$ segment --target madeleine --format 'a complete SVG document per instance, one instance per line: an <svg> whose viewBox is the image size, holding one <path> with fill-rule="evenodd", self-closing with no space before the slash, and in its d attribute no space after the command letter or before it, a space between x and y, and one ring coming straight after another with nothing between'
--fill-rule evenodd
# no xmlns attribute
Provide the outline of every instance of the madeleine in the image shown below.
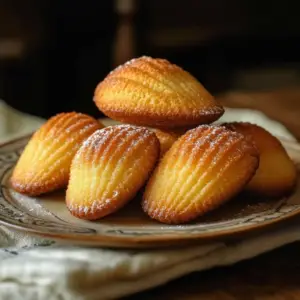
<svg viewBox="0 0 300 300"><path fill-rule="evenodd" d="M160 127L169 128L189 126L194 126L215 121L223 115L224 109L204 87L202 84L189 73L178 66L164 59L159 59L144 56L131 60L112 71L103 81L99 83L95 91L94 97L94 101L96 105L104 114L113 119L121 122L153 127Z"/></svg>
<svg viewBox="0 0 300 300"><path fill-rule="evenodd" d="M161 157L170 149L174 142L178 139L181 134L180 133L169 130L153 129L153 131L157 137L160 143L160 157Z"/></svg>
<svg viewBox="0 0 300 300"><path fill-rule="evenodd" d="M71 214L79 218L91 220L99 219L115 212L121 208L136 195L140 188L144 185L156 163L159 156L159 142L154 133L145 128L128 125L109 126L104 129L96 131L90 138L85 141L77 153L72 163L69 183L66 196L66 204Z"/></svg>
<svg viewBox="0 0 300 300"><path fill-rule="evenodd" d="M38 195L56 190L67 186L72 159L84 140L97 130L104 126L96 120L86 114L72 112L61 113L51 118L38 129L33 135L21 155L14 169L10 181L13 189L21 193L29 195Z"/></svg>
<svg viewBox="0 0 300 300"><path fill-rule="evenodd" d="M260 154L260 165L255 175L249 183L246 188L251 191L266 196L277 197L291 192L296 183L297 175L297 170L295 165L278 139L262 127L254 124L241 122L234 122L225 124L227 128L252 138Z"/></svg>
<svg viewBox="0 0 300 300"><path fill-rule="evenodd" d="M218 126L203 125L191 130L190 130L176 141L162 159L154 171L145 189L142 206L144 211L152 218L164 223L175 224L179 224L188 222L218 207L230 199L236 194L242 190L255 173L259 163L259 156L257 150L252 143L241 134L229 130L224 127Z"/></svg>

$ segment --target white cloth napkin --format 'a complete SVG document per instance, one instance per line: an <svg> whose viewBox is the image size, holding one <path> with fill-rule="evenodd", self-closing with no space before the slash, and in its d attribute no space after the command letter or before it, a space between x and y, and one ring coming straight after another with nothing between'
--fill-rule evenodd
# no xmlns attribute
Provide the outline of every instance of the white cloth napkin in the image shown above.
<svg viewBox="0 0 300 300"><path fill-rule="evenodd" d="M8 229L0 224L0 299L29 300L39 299L56 300L86 300L115 299L157 286L194 271L199 271L219 266L232 264L242 260L247 259L289 243L300 240L300 226L291 226L275 230L236 242L224 243L219 242L206 245L172 249L142 250L117 250L101 248L100 249L68 246L34 237ZM30 132L42 124L44 120L26 115L16 111L0 101L0 142L5 141ZM238 120L251 121L263 126L275 134L291 139L295 139L282 125L270 120L260 113L252 111L228 109L222 121Z"/></svg>

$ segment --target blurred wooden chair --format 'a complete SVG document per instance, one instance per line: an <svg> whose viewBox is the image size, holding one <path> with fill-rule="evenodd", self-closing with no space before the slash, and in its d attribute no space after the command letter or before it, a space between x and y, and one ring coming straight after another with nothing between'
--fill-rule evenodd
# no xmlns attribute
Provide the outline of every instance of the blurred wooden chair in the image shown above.
<svg viewBox="0 0 300 300"><path fill-rule="evenodd" d="M137 11L137 4L136 0L114 0L114 9L117 15L117 22L114 42L113 47L113 55L112 68L124 63L137 55L136 48L136 30L135 15Z"/></svg>

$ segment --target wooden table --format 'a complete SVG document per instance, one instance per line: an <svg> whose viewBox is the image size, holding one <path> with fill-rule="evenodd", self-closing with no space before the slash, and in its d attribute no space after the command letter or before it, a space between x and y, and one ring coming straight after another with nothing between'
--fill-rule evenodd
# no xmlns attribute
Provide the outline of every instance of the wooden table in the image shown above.
<svg viewBox="0 0 300 300"><path fill-rule="evenodd" d="M300 300L300 242L285 246L281 248L252 259L229 267L219 268L203 272L194 273L173 281L158 288L129 297L130 300L143 299L161 299L165 300L178 299L192 300L196 299L213 300ZM232 93L219 97L223 104L232 107L249 107L261 110L271 117L280 121L285 124L296 137L300 140L300 88L292 88L284 90L260 93Z"/></svg>

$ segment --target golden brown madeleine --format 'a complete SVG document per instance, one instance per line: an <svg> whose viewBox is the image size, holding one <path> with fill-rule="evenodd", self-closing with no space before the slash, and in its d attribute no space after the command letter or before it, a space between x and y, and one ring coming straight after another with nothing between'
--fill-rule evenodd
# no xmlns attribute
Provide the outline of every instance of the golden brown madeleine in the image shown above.
<svg viewBox="0 0 300 300"><path fill-rule="evenodd" d="M178 133L170 130L153 129L153 131L156 135L160 143L160 157L161 157L170 149L173 144L178 138L181 134Z"/></svg>
<svg viewBox="0 0 300 300"><path fill-rule="evenodd" d="M76 152L79 148L82 142L87 138L95 131L103 126L95 119L85 114L72 112L61 113L51 118L46 122L35 132L26 146L15 167L11 179L11 185L18 192L30 195L38 195L52 191L67 186L70 170L71 162Z"/></svg>
<svg viewBox="0 0 300 300"><path fill-rule="evenodd" d="M94 100L96 105L103 113L111 118L122 122L147 126L169 128L188 126L194 126L215 121L224 113L223 107L217 103L213 96L189 73L178 66L164 59L156 59L144 56L139 58L133 59L112 71L103 81L99 83L95 91Z"/></svg>
<svg viewBox="0 0 300 300"><path fill-rule="evenodd" d="M296 167L288 155L285 149L277 138L263 128L255 124L238 122L224 124L227 128L243 134L246 136L251 136L259 151L260 155L260 165L255 175L247 186L247 189L259 194L269 196L280 196L291 191L296 184L297 172Z"/></svg>
<svg viewBox="0 0 300 300"><path fill-rule="evenodd" d="M252 143L241 134L229 130L224 127L208 125L203 125L191 130L190 130L176 141L162 159L147 184L143 199L142 205L145 212L152 218L164 223L177 224L188 222L216 208L231 198L240 191L251 178L258 166L259 160L257 150Z"/></svg>
<svg viewBox="0 0 300 300"><path fill-rule="evenodd" d="M82 146L74 158L71 168L71 173L66 198L67 206L72 215L80 218L92 220L99 219L118 210L134 197L138 191L144 184L148 178L156 163L159 155L159 142L154 133L145 128L128 125L115 125L95 132Z"/></svg>

